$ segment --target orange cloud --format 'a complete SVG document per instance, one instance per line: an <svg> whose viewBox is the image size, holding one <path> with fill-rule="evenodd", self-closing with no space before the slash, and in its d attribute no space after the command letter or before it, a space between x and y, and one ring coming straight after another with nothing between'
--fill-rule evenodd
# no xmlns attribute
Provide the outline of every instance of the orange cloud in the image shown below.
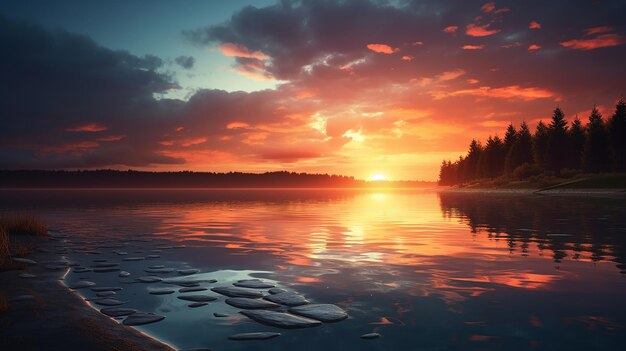
<svg viewBox="0 0 626 351"><path fill-rule="evenodd" d="M384 44L368 44L367 47L370 50L379 53L387 54L391 54L400 50L396 48L392 48L391 46Z"/></svg>
<svg viewBox="0 0 626 351"><path fill-rule="evenodd" d="M250 127L250 125L249 124L244 122L235 121L227 124L226 128L229 129L246 129Z"/></svg>
<svg viewBox="0 0 626 351"><path fill-rule="evenodd" d="M226 43L219 45L219 49L223 55L231 57L236 57L251 58L261 60L266 60L270 57L260 51L253 51L248 48L244 45L231 43Z"/></svg>
<svg viewBox="0 0 626 351"><path fill-rule="evenodd" d="M469 84L475 84L479 83L479 80L475 79L468 79L465 81Z"/></svg>
<svg viewBox="0 0 626 351"><path fill-rule="evenodd" d="M529 25L529 29L541 29L541 27L540 23L537 23L539 22L532 20L534 21L531 21Z"/></svg>
<svg viewBox="0 0 626 351"><path fill-rule="evenodd" d="M586 35L588 35L599 34L613 31L613 28L612 28L608 26L597 26L599 27L595 27L589 28L584 31Z"/></svg>
<svg viewBox="0 0 626 351"><path fill-rule="evenodd" d="M462 49L467 50L480 50L484 48L486 46L484 45L466 45L462 46Z"/></svg>
<svg viewBox="0 0 626 351"><path fill-rule="evenodd" d="M604 34L592 39L575 39L559 43L560 45L566 48L581 50L591 50L606 47L618 46L626 43L626 38L618 34Z"/></svg>
<svg viewBox="0 0 626 351"><path fill-rule="evenodd" d="M81 141L83 142L69 143L58 146L46 146L39 151L44 154L74 152L81 152L90 149L96 148L100 145L96 142L90 141Z"/></svg>
<svg viewBox="0 0 626 351"><path fill-rule="evenodd" d="M485 13L489 13L493 11L495 8L495 3L493 2L488 2L490 3L486 3L481 7L481 11Z"/></svg>
<svg viewBox="0 0 626 351"><path fill-rule="evenodd" d="M444 72L438 76L437 77L438 79L442 81L446 81L453 80L465 74L466 73L464 70L460 69L454 69L456 70L448 71Z"/></svg>
<svg viewBox="0 0 626 351"><path fill-rule="evenodd" d="M407 61L411 61L415 58L413 56L405 55L406 56L402 56L402 60Z"/></svg>
<svg viewBox="0 0 626 351"><path fill-rule="evenodd" d="M424 44L423 41L415 41L412 45L416 46L420 46Z"/></svg>
<svg viewBox="0 0 626 351"><path fill-rule="evenodd" d="M501 31L502 30L496 29L489 29L490 24L480 25L473 24L469 24L466 28L466 34L469 36L476 37L480 37L489 36L497 33Z"/></svg>
<svg viewBox="0 0 626 351"><path fill-rule="evenodd" d="M554 97L554 93L546 89L542 89L533 87L527 88L523 88L517 85L508 86L499 88L492 88L488 86L482 86L478 88L458 90L459 91L445 92L433 92L432 94L435 99L440 99L452 96L456 96L471 95L483 97L489 97L507 99L520 99L525 101L529 101L538 99Z"/></svg>
<svg viewBox="0 0 626 351"><path fill-rule="evenodd" d="M97 132L104 131L108 129L107 127L101 124L97 123L87 123L89 124L85 124L74 127L66 128L65 131L76 132Z"/></svg>
<svg viewBox="0 0 626 351"><path fill-rule="evenodd" d="M447 26L449 27L445 27L442 31L446 33L453 34L457 32L458 28L458 26Z"/></svg>
<svg viewBox="0 0 626 351"><path fill-rule="evenodd" d="M127 136L125 135L109 135L111 136L106 136L98 138L97 140L100 141L118 141L123 139Z"/></svg>
<svg viewBox="0 0 626 351"><path fill-rule="evenodd" d="M541 46L534 44L533 44L529 46L528 49L529 52L533 52L541 49Z"/></svg>

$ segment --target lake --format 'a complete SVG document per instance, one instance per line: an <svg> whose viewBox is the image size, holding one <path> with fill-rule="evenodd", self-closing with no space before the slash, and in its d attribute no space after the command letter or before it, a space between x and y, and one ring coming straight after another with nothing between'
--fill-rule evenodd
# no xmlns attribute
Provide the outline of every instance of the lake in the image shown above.
<svg viewBox="0 0 626 351"><path fill-rule="evenodd" d="M259 278L280 288L301 294L311 302L334 304L348 311L349 319L310 328L286 330L259 324L238 313L239 309L223 303L225 297L209 291L202 292L219 298L205 306L190 309L189 302L176 298L181 294L151 295L149 291L173 286L162 282L146 284L118 277L118 272L67 273L68 285L85 277L101 286L122 286L116 297L130 307L167 316L163 321L137 328L178 348L206 347L218 350L620 350L626 343L626 197L595 197L442 193L420 190L265 190L6 190L0 191L0 212L28 212L44 220L52 228L68 235L66 257L85 266L104 260L119 262L133 277L147 276L146 267L162 265L176 269L200 269L200 273L188 277L218 280L201 286L225 286L242 279ZM227 337L238 332L277 331L283 335L266 341L230 341ZM360 339L361 334L378 332L382 337L372 340ZM122 261L129 256L153 257L138 261ZM164 278L177 277L176 271L154 275ZM94 292L79 290L86 298L95 297ZM212 313L223 313L227 317L215 317Z"/></svg>

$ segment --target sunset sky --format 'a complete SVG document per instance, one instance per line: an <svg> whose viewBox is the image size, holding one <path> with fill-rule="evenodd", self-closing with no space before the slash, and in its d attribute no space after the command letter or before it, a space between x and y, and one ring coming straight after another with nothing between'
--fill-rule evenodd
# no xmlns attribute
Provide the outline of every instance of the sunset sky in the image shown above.
<svg viewBox="0 0 626 351"><path fill-rule="evenodd" d="M260 172L278 170L343 174L368 179L380 173L388 179L436 179L442 159L457 159L472 139L503 133L506 124L527 121L533 128L540 119L548 120L555 106L560 106L570 121L576 114L585 121L594 103L605 116L610 114L617 99L626 93L626 2L622 0L536 1L444 1L436 0L325 1L21 1L7 0L0 2L0 169L86 169L101 168L158 170L235 171Z"/></svg>

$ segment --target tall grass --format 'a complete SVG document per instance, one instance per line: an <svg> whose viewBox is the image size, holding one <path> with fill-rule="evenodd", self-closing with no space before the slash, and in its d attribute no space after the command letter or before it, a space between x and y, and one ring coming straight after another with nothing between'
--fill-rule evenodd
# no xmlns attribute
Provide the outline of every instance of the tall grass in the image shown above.
<svg viewBox="0 0 626 351"><path fill-rule="evenodd" d="M47 227L40 221L33 217L28 215L17 215L10 217L4 217L0 218L0 270L14 269L19 268L17 264L11 260L11 256L17 254L17 256L25 256L31 252L34 248L33 242L28 240L26 236L46 236L48 231Z"/></svg>
<svg viewBox="0 0 626 351"><path fill-rule="evenodd" d="M48 231L47 227L40 221L34 217L29 215L18 215L10 217L4 217L0 218L0 228L4 228L7 233L14 235L27 235L46 236Z"/></svg>

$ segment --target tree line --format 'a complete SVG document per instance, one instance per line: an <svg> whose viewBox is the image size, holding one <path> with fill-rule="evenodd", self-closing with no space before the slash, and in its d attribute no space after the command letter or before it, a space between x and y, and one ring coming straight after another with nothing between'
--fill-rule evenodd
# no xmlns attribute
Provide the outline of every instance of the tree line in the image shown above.
<svg viewBox="0 0 626 351"><path fill-rule="evenodd" d="M498 136L490 136L484 145L475 139L471 141L467 154L454 161L444 160L440 168L439 185L455 185L482 179L492 179L504 176L515 179L523 180L535 175L544 174L563 176L578 172L593 173L620 172L626 171L626 104L622 98L616 104L614 113L606 121L594 105L585 126L577 116L569 125L563 112L559 107L555 108L549 125L540 120L533 134L525 121L517 129L512 123L507 127L503 139Z"/></svg>

